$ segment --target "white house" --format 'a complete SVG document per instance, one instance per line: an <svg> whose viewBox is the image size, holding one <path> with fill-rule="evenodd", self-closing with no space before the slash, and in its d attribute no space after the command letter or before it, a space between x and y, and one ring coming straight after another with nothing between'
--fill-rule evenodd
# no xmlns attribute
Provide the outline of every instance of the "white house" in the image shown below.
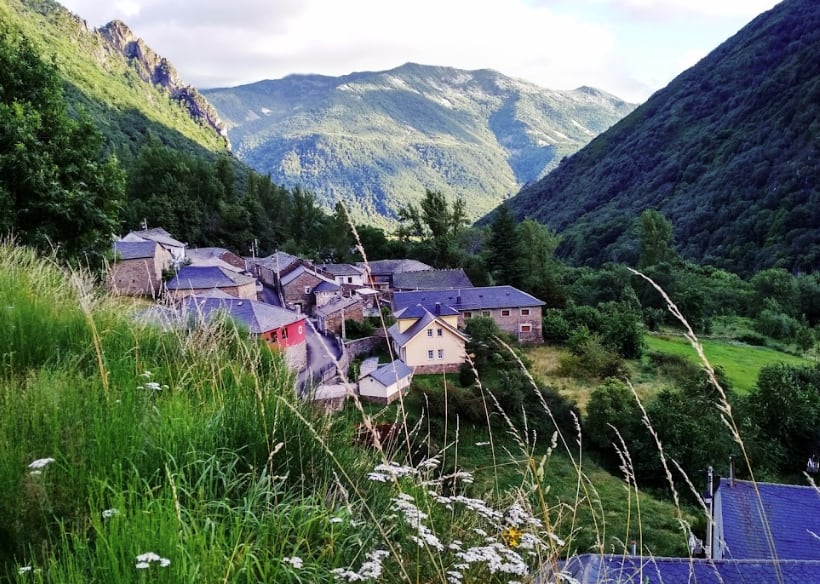
<svg viewBox="0 0 820 584"><path fill-rule="evenodd" d="M412 379L413 370L400 360L395 360L363 375L358 382L360 398L383 404L388 404L399 398L402 389L406 393Z"/></svg>

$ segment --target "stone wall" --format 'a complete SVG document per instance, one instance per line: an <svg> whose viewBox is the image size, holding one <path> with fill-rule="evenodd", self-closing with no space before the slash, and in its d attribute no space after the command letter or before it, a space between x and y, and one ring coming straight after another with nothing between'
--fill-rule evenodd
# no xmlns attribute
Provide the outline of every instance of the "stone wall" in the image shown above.
<svg viewBox="0 0 820 584"><path fill-rule="evenodd" d="M488 316L494 320L500 329L511 334L522 343L543 343L542 326L542 310L541 306L520 308L516 307L485 310L479 310L469 311L473 317ZM463 329L465 317L464 311L459 317L459 327ZM522 314L522 311L529 311L529 314ZM529 326L529 331L521 329Z"/></svg>
<svg viewBox="0 0 820 584"><path fill-rule="evenodd" d="M386 338L383 336L371 336L360 339L344 341L345 351L348 355L350 359L354 359L360 355L369 353L386 346Z"/></svg>

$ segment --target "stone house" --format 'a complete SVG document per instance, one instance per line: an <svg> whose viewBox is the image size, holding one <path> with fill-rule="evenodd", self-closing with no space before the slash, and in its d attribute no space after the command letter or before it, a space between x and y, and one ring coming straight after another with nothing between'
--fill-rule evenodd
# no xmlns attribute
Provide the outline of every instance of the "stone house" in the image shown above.
<svg viewBox="0 0 820 584"><path fill-rule="evenodd" d="M114 242L115 262L108 275L107 281L109 291L114 294L145 296L157 298L162 291L163 271L171 267L173 263L173 258L167 250L154 241L128 241L120 240Z"/></svg>
<svg viewBox="0 0 820 584"><path fill-rule="evenodd" d="M286 306L300 312L307 314L312 314L317 301L315 293L316 288L323 284L336 286L335 282L325 277L312 268L300 263L294 268L281 276L279 281L281 294Z"/></svg>
<svg viewBox="0 0 820 584"><path fill-rule="evenodd" d="M247 268L245 260L236 254L224 248L214 247L208 247L204 248L191 248L186 250L186 256L191 265L214 266L221 266L239 272L246 272Z"/></svg>
<svg viewBox="0 0 820 584"><path fill-rule="evenodd" d="M173 263L178 266L184 262L186 257L186 244L179 241L172 237L170 233L161 228L154 228L130 232L120 240L130 242L149 241L154 241L170 253Z"/></svg>
<svg viewBox="0 0 820 584"><path fill-rule="evenodd" d="M257 300L257 282L255 278L218 266L199 266L189 265L181 268L173 278L166 283L166 289L170 297L174 299L180 299L188 296L206 294L215 289L234 297L250 300Z"/></svg>
<svg viewBox="0 0 820 584"><path fill-rule="evenodd" d="M314 315L317 321L317 329L325 334L334 334L342 337L346 337L344 326L345 320L352 320L360 323L364 321L364 304L361 298L357 296L347 298L339 296L335 296L331 301L318 306L314 310Z"/></svg>
<svg viewBox="0 0 820 584"><path fill-rule="evenodd" d="M463 328L465 320L480 316L492 318L501 330L508 332L523 343L542 343L542 308L545 303L531 295L511 286L494 286L492 287L477 287L454 290L441 290L405 292L395 292L392 297L392 305L394 312L406 307L420 304L430 309L436 305L446 306L457 311L459 315L458 327Z"/></svg>

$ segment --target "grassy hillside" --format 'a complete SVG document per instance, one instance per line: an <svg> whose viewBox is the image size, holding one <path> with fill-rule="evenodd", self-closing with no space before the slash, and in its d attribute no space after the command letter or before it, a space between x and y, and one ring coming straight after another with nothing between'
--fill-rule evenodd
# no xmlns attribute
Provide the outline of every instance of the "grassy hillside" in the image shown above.
<svg viewBox="0 0 820 584"><path fill-rule="evenodd" d="M601 91L585 87L572 91L550 91L488 70L468 71L409 63L389 71L358 73L340 77L300 75L235 87L203 91L225 121L237 155L255 169L286 185L302 184L329 206L341 199L353 209L357 219L367 217L370 222L395 218L398 207L417 200L429 189L441 191L449 197L464 196L472 218L482 215L526 183L536 180L631 110L633 106Z"/></svg>
<svg viewBox="0 0 820 584"><path fill-rule="evenodd" d="M465 581L505 582L515 575L520 579L575 551L623 549L623 538L634 537L654 553L678 553L685 540L676 520L692 516L642 494L639 515L634 491L579 457L571 437L551 455L545 442L533 448L498 430L491 439L485 428L466 428L458 435L454 419L445 449L437 449L422 425L402 436L411 443L412 456L402 447L390 454L353 443L356 426L366 420L385 421L348 405L344 414L328 417L296 401L282 359L226 324L199 331L160 331L130 318L141 307L101 296L86 275L62 271L52 260L6 243L0 247L0 351L4 356L0 395L0 578L57 582L215 582L329 582L370 575L389 582L446 582L448 570L457 570Z"/></svg>
<svg viewBox="0 0 820 584"><path fill-rule="evenodd" d="M90 115L106 137L112 149L125 158L132 156L143 142L146 134L150 132L168 145L181 150L200 153L224 151L226 147L225 140L212 130L194 120L186 109L162 90L141 80L135 69L80 18L74 16L54 0L0 0L0 17L17 27L38 46L44 56L53 57L65 79L67 94L73 108L83 110Z"/></svg>
<svg viewBox="0 0 820 584"><path fill-rule="evenodd" d="M673 223L676 247L685 258L748 274L777 265L793 270L810 271L820 268L820 192L820 152L820 4L812 0L785 0L756 19L602 135L539 182L523 190L510 201L510 207L519 218L532 217L565 234L560 253L577 263L598 264L613 260L636 264L635 247L630 245L630 225L644 209L657 209Z"/></svg>

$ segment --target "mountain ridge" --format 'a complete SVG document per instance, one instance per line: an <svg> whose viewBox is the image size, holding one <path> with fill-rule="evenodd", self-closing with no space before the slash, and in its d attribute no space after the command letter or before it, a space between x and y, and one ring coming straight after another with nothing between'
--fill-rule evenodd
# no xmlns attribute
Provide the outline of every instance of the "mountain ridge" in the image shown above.
<svg viewBox="0 0 820 584"><path fill-rule="evenodd" d="M328 206L341 199L362 216L394 219L400 206L418 200L427 189L439 191L450 197L464 197L470 204L474 218L489 210L526 183L547 173L562 157L574 151L635 107L614 96L586 87L566 91L550 90L485 69L470 71L449 67L409 63L384 71L353 73L338 77L299 74L228 88L202 90L225 122L236 156L280 184L304 186Z"/></svg>

